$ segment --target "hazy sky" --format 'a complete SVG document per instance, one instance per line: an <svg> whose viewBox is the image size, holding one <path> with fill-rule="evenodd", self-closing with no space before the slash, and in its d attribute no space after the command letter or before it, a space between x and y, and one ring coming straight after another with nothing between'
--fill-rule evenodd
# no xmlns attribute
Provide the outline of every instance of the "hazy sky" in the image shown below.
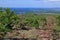
<svg viewBox="0 0 60 40"><path fill-rule="evenodd" d="M0 0L0 7L24 7L28 8L26 7L31 8L48 8L46 7L50 8L54 7L52 8L56 7L60 7L60 0Z"/></svg>

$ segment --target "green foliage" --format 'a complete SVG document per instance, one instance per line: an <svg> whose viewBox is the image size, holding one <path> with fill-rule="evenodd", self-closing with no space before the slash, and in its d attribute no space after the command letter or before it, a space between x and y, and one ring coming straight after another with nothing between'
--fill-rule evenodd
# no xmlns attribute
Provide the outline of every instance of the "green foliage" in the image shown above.
<svg viewBox="0 0 60 40"><path fill-rule="evenodd" d="M9 8L5 8L6 13L9 14L10 13L10 9Z"/></svg>
<svg viewBox="0 0 60 40"><path fill-rule="evenodd" d="M59 29L60 31L60 14L58 15L54 15L57 17L55 17L57 21L56 22L56 26L53 28L58 31Z"/></svg>
<svg viewBox="0 0 60 40"><path fill-rule="evenodd" d="M0 14L2 12L2 8L0 6Z"/></svg>
<svg viewBox="0 0 60 40"><path fill-rule="evenodd" d="M10 11L10 9L9 8L5 8L5 10L3 12L0 13L0 32L5 32L6 31L6 32L12 29L9 29L9 26L7 26L9 23L14 24L14 23L17 24L18 16L14 13L14 11ZM2 9L1 10L2 10ZM12 23L11 23L12 22Z"/></svg>
<svg viewBox="0 0 60 40"><path fill-rule="evenodd" d="M32 27L37 27L35 28L39 27L38 19L39 21L39 19L37 15L31 14L26 14L23 20L24 24L25 22L27 26L28 25Z"/></svg>
<svg viewBox="0 0 60 40"><path fill-rule="evenodd" d="M60 15L56 17L57 21L57 25L60 26Z"/></svg>

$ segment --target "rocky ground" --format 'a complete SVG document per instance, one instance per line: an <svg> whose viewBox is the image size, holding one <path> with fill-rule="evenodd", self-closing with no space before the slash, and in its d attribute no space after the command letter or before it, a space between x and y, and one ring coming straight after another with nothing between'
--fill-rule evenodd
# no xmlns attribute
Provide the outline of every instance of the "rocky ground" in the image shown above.
<svg viewBox="0 0 60 40"><path fill-rule="evenodd" d="M33 39L37 39L38 37L38 30L34 28L33 29L27 30L12 30L11 32L7 32L7 34L3 37L6 38L18 38L16 39L25 38L23 39L31 38L28 40Z"/></svg>

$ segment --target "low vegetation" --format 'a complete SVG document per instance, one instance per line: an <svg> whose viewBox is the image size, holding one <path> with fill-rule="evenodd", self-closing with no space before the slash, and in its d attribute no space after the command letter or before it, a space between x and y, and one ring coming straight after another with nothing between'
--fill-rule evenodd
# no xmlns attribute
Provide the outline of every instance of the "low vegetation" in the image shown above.
<svg viewBox="0 0 60 40"><path fill-rule="evenodd" d="M48 14L35 14L31 13L25 14L17 14L13 11L9 11L11 10L9 8L5 8L4 11L1 7L0 9L0 34L3 35L7 32L8 32L12 31L15 26L16 29L20 28L20 29L26 26L30 27L33 28L31 27L40 28L40 27L43 23L43 26L41 27L45 28L44 25L46 21L46 19L48 16L52 16L56 19L51 21L55 21L55 26L53 27L51 27L57 31L60 31L60 14L58 15L54 15L50 14L46 15ZM49 20L49 19L48 18L48 20ZM42 23L41 24L41 22L42 22ZM3 32L3 33L2 34L2 32Z"/></svg>

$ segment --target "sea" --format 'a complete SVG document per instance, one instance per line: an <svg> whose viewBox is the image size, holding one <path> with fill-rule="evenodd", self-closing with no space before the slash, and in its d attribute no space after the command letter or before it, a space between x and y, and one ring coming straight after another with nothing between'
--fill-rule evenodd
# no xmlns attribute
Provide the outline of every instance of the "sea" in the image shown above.
<svg viewBox="0 0 60 40"><path fill-rule="evenodd" d="M38 14L43 13L60 13L60 8L9 8L11 12L12 11L13 11L17 14L21 14L32 13ZM4 8L3 7L3 9L4 9Z"/></svg>

